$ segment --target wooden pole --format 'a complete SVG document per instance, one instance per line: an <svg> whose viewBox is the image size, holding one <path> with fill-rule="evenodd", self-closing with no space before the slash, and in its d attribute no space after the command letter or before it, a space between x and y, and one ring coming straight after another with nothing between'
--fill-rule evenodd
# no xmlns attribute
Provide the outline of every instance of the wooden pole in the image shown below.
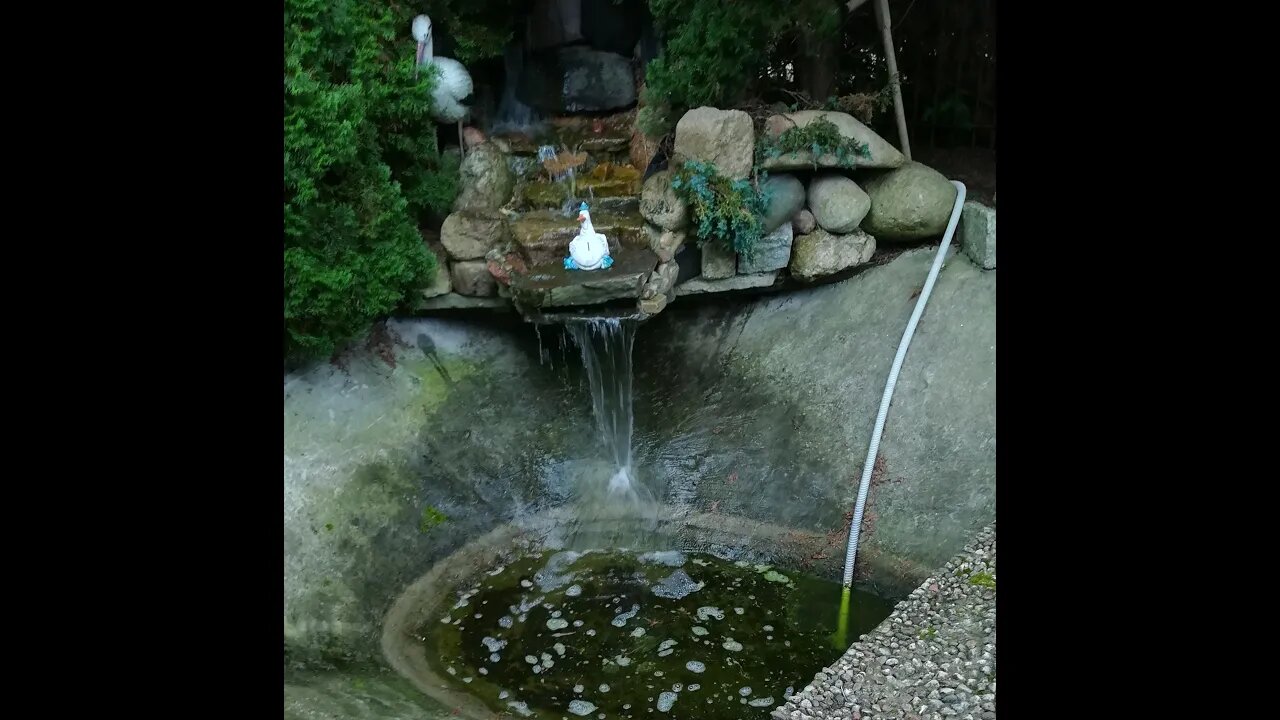
<svg viewBox="0 0 1280 720"><path fill-rule="evenodd" d="M911 155L899 76L890 26L890 15L887 0L876 0L875 8L877 19L881 27L893 94L897 122L902 152L908 161L912 160Z"/></svg>

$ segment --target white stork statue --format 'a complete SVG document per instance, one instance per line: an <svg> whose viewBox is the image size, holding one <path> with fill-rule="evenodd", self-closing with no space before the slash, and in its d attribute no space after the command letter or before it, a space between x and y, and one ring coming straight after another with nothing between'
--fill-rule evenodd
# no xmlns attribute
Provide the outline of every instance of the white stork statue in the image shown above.
<svg viewBox="0 0 1280 720"><path fill-rule="evenodd" d="M465 157L462 122L469 116L469 109L460 102L472 93L473 82L466 68L457 60L443 57L433 57L432 21L426 14L416 16L412 23L412 33L417 43L415 78L420 67L433 66L439 70L439 76L432 92L432 110L434 119L441 123L458 123L460 153Z"/></svg>

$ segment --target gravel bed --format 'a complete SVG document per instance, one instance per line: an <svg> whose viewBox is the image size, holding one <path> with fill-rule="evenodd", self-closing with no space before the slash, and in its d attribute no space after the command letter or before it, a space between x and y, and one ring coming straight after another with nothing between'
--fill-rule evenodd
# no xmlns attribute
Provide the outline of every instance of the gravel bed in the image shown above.
<svg viewBox="0 0 1280 720"><path fill-rule="evenodd" d="M995 718L996 666L995 523L981 530L966 548L904 599L881 625L852 645L842 658L816 675L814 681L771 714L779 720L870 720L874 718L905 718L911 720L990 720Z"/></svg>

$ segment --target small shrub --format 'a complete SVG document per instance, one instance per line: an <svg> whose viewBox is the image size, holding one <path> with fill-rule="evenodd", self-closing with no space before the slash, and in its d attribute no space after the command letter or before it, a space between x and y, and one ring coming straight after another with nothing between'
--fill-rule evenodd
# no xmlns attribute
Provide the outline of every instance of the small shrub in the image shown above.
<svg viewBox="0 0 1280 720"><path fill-rule="evenodd" d="M871 158L868 145L843 136L832 122L820 117L802 127L798 126L789 128L775 138L771 137L766 133L761 133L761 138L757 145L757 162L788 154L811 153L815 170L819 156L830 154L835 156L842 167L854 167L856 157Z"/></svg>
<svg viewBox="0 0 1280 720"><path fill-rule="evenodd" d="M762 233L763 218L769 199L747 180L731 180L719 174L714 165L695 161L686 161L683 166L673 177L672 186L678 197L688 203L696 225L696 235L700 245L708 241L715 242L749 258L753 256L755 245Z"/></svg>

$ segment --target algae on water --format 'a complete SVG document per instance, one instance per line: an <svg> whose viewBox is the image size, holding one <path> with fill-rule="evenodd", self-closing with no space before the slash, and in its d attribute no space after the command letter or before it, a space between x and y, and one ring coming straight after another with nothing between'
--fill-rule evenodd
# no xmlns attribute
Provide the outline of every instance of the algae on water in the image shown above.
<svg viewBox="0 0 1280 720"><path fill-rule="evenodd" d="M837 623L841 594L838 583L722 560L713 556L672 553L639 555L618 551L534 554L504 560L497 568L475 568L474 578L459 585L468 607L417 629L440 677L484 701L497 714L520 702L528 712L548 717L603 714L608 717L675 715L692 720L766 718L790 687L800 685L841 653L828 640ZM889 603L857 590L851 629L863 634L889 614ZM756 690L748 702L739 692L747 684Z"/></svg>

